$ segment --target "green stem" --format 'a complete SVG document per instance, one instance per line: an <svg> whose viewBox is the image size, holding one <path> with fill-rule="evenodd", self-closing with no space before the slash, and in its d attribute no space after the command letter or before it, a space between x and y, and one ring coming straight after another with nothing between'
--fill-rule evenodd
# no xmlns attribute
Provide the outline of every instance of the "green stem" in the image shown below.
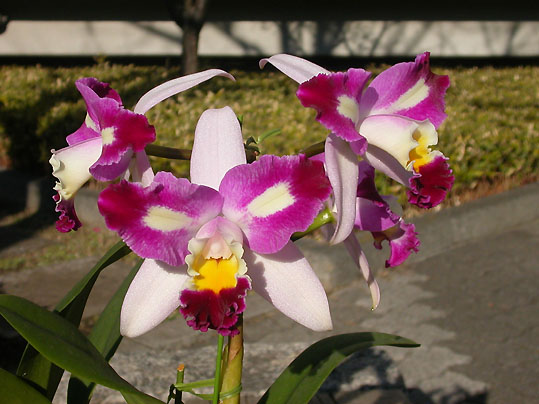
<svg viewBox="0 0 539 404"><path fill-rule="evenodd" d="M180 364L177 369L176 385L177 384L182 384L184 380L184 370L185 368L183 364ZM176 389L175 404L182 404L182 391Z"/></svg>
<svg viewBox="0 0 539 404"><path fill-rule="evenodd" d="M221 369L222 356L224 339L223 335L218 334L218 340L216 360L215 374L214 383L214 390L213 395L212 404L218 404L219 402L220 387Z"/></svg>
<svg viewBox="0 0 539 404"><path fill-rule="evenodd" d="M307 158L311 157L324 152L325 148L325 140L320 142L319 142L308 147L299 152L305 154Z"/></svg>
<svg viewBox="0 0 539 404"><path fill-rule="evenodd" d="M243 354L243 321L242 316L239 317L237 327L240 333L229 338L226 362L226 366L223 371L222 392L234 392L232 396L223 399L221 404L240 404L240 398Z"/></svg>
<svg viewBox="0 0 539 404"><path fill-rule="evenodd" d="M312 223L305 231L301 232L292 233L291 240L295 241L303 237L324 225L328 223L331 223L335 221L333 215L330 211L327 205L317 216Z"/></svg>
<svg viewBox="0 0 539 404"><path fill-rule="evenodd" d="M163 146L152 144L148 144L145 148L145 150L148 155L165 158L171 159L182 160L190 160L192 151L188 149L180 149Z"/></svg>

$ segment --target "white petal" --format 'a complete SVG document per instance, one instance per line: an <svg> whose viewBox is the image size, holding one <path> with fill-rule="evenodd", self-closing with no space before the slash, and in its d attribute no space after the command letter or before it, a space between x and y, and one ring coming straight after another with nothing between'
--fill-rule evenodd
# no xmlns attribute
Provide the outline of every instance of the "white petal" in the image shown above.
<svg viewBox="0 0 539 404"><path fill-rule="evenodd" d="M413 172L407 170L392 155L376 146L368 145L366 152L363 157L373 167L398 182L408 187L409 185L409 179L413 176Z"/></svg>
<svg viewBox="0 0 539 404"><path fill-rule="evenodd" d="M286 75L299 83L302 83L321 73L327 74L331 73L324 68L304 59L294 56L286 54L277 54L269 58L261 59L259 65L261 69L269 62Z"/></svg>
<svg viewBox="0 0 539 404"><path fill-rule="evenodd" d="M235 80L233 76L223 70L217 69L208 70L180 77L166 82L152 89L142 96L135 107L133 112L140 114L144 114L155 105L169 97L191 88L216 76L223 76Z"/></svg>
<svg viewBox="0 0 539 404"><path fill-rule="evenodd" d="M121 334L128 337L136 337L145 333L155 327L167 318L180 304L180 293L185 282L189 278L186 272L186 265L179 267L174 267L157 260L146 259L133 280L127 292L121 309L120 328Z"/></svg>
<svg viewBox="0 0 539 404"><path fill-rule="evenodd" d="M332 323L326 294L320 281L304 256L293 243L289 242L283 249L276 253L264 255L255 253L246 247L243 258L247 264L248 274L251 278L253 289L283 313L295 321L315 331L324 331L332 329Z"/></svg>
<svg viewBox="0 0 539 404"><path fill-rule="evenodd" d="M372 301L372 309L374 310L378 307L380 300L380 290L368 263L367 259L357 239L352 232L344 242L344 243L349 253L353 259L356 265L360 270L370 290Z"/></svg>
<svg viewBox="0 0 539 404"><path fill-rule="evenodd" d="M228 170L238 165L247 163L240 124L233 110L228 106L221 109L211 109L204 111L197 124L190 165L191 183L208 186L218 190L221 180Z"/></svg>
<svg viewBox="0 0 539 404"><path fill-rule="evenodd" d="M70 199L91 176L89 169L100 157L102 148L102 141L100 137L96 137L64 148L57 151L53 150L51 159L49 161L53 168L53 175L60 181L55 188L59 193L63 199Z"/></svg>
<svg viewBox="0 0 539 404"><path fill-rule="evenodd" d="M358 178L359 173L357 156L352 150L347 142L331 133L327 139L325 145L325 158L327 174L333 189L337 220L335 231L330 241L331 244L336 244L345 240L352 231L354 226L356 210L356 201Z"/></svg>

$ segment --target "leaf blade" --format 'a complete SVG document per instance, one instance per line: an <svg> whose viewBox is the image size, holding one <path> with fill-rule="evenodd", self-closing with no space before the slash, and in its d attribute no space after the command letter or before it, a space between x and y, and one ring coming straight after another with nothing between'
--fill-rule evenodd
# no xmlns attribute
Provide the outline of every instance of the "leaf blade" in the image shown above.
<svg viewBox="0 0 539 404"><path fill-rule="evenodd" d="M379 345L409 347L416 347L420 345L413 341L396 335L372 332L344 334L330 337L321 340L312 345L302 352L281 374L258 402L260 404L270 403L275 404L295 404L308 403L334 368L350 355L359 350Z"/></svg>
<svg viewBox="0 0 539 404"><path fill-rule="evenodd" d="M89 340L72 324L57 313L46 310L25 299L16 296L6 295L0 295L0 314L38 351L47 359L85 381L91 381L121 392L133 397L133 402L150 403L162 403L162 402L139 391L118 375L99 353Z"/></svg>

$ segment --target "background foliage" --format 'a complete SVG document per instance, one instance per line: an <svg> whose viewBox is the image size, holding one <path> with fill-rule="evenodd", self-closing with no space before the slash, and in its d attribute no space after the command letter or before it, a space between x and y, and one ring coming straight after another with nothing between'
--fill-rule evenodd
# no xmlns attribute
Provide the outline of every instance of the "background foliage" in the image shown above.
<svg viewBox="0 0 539 404"><path fill-rule="evenodd" d="M452 83L446 99L448 118L439 130L439 149L449 158L456 177L455 186L447 203L458 204L478 192L483 194L537 180L539 171L538 94L537 80L539 67L529 66L519 67L445 68L433 65L434 73L449 75ZM65 136L78 128L85 117L85 105L74 85L76 79L87 76L93 76L110 83L121 94L125 107L132 108L142 94L154 86L179 75L179 71L161 66L141 66L113 64L102 62L93 66L66 68L3 66L0 70L0 165L44 175L50 173L48 162L51 148L65 147ZM314 121L315 111L301 107L295 95L296 83L269 67L262 71L232 71L237 81L217 78L163 102L148 112L149 121L157 128L158 144L182 148L191 148L196 122L205 108L219 108L229 104L243 118L244 137L259 135L269 130L280 128L282 133L263 142L262 152L280 154L294 153L326 137L326 130ZM154 158L154 167L159 170L172 170L181 175L187 175L188 163ZM404 203L404 193L399 185L380 178L379 185L384 193L399 193ZM376 74L389 66L365 66Z"/></svg>

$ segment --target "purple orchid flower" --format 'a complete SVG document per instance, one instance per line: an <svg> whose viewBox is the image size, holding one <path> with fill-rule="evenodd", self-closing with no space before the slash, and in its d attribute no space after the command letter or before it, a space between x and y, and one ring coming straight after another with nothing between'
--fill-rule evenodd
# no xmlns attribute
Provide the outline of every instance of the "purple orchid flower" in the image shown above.
<svg viewBox="0 0 539 404"><path fill-rule="evenodd" d="M350 69L346 72L334 73L308 61L291 55L279 54L260 61L261 69L268 62L299 83L297 95L304 106L316 109L318 121L332 131L326 142L326 161L329 177L335 193L336 202L341 205L338 211L336 230L330 242L335 243L343 241L352 230L355 205L355 194L342 186L356 181L358 176L356 160L359 153L374 167L409 188L408 197L410 202L424 208L430 208L440 203L452 186L454 179L446 157L441 153L430 149L438 140L436 129L446 117L444 110L444 96L449 84L449 77L432 74L429 65L429 52L417 56L414 62L394 65L380 74L365 88L371 74L362 69Z"/></svg>
<svg viewBox="0 0 539 404"><path fill-rule="evenodd" d="M391 251L390 257L386 262L386 267L393 267L402 264L412 252L417 252L420 244L414 225L405 223L402 218L391 209L389 201L394 198L390 196L382 196L378 193L374 180L374 168L365 161L355 162L353 157L339 161L339 157L346 156L347 152L352 153L349 149L343 153L330 154L334 151L344 146L345 142L331 134L326 144L332 143L334 147L326 147L329 153L324 153L311 157L312 160L324 162L329 179L336 178L338 186L334 191L329 208L339 217L339 210L342 206L343 196L339 189L348 192L352 189L355 195L355 208L353 218L344 218L344 222L349 219L355 230L369 231L373 234L375 248L381 249L383 240L388 240ZM363 276L370 290L373 310L378 307L380 300L380 290L366 257L354 232L350 231L343 243ZM358 176L347 175L341 177L335 174L336 167L340 167L347 171L351 171L347 164L356 164ZM327 224L326 233L337 234L333 224ZM337 160L337 164L327 164L328 159ZM328 165L333 170L327 170ZM351 182L356 177L355 184Z"/></svg>
<svg viewBox="0 0 539 404"><path fill-rule="evenodd" d="M226 107L222 109L205 111L197 124L191 162L191 182L164 172L157 173L152 183L146 187L125 181L109 187L100 194L98 205L110 229L117 231L134 252L146 259L129 288L121 310L121 334L132 337L143 334L159 324L172 312L179 307L189 326L198 330L216 329L221 335L232 335L238 332L236 326L238 315L244 311L246 292L252 288L290 318L314 330L327 330L332 328L327 298L320 282L304 256L290 240L291 233L306 230L329 196L330 186L321 163L308 160L303 155L278 157L268 155L251 164L247 164L239 123L233 111Z"/></svg>
<svg viewBox="0 0 539 404"><path fill-rule="evenodd" d="M153 174L143 147L155 140L155 131L144 115L148 110L163 100L218 75L234 79L230 74L218 69L213 69L171 80L158 86L146 93L138 102L133 112L124 108L120 96L106 83L101 82L94 78L77 79L76 85L87 106L87 116L80 128L66 138L68 146L57 151L53 150L50 162L53 168L53 174L58 180L55 187L56 211L61 214L55 225L59 231L64 232L77 229L82 225L75 212L74 199L76 193L92 176L100 181L111 181L125 173L128 178L131 173L134 181L151 182Z"/></svg>

